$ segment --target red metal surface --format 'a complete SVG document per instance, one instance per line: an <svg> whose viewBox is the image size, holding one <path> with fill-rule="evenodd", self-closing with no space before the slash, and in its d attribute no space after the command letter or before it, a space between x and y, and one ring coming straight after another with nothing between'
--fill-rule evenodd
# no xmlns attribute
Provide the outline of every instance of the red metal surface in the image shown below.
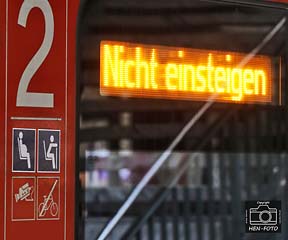
<svg viewBox="0 0 288 240"><path fill-rule="evenodd" d="M1 68L0 95L0 123L3 134L0 135L0 157L6 163L0 165L0 202L2 203L0 217L0 239L55 239L73 239L75 229L74 225L75 161L75 81L75 61L76 21L78 10L78 0L72 0L67 1L48 0L37 1L44 5L44 11L38 6L32 6L26 15L26 26L21 25L21 6L24 13L34 1L26 0L7 0L0 3L1 14L0 21L2 32L0 39ZM53 106L40 107L37 101L34 106L16 103L20 84L24 72L33 72L33 67L31 61L39 51L44 59L32 76L27 89L29 93L53 94ZM47 45L47 33L52 38L51 47L47 51L47 57L41 46ZM50 28L46 28L49 24L54 27L53 35ZM40 61L38 57L38 61L34 61L34 68ZM47 16L52 12L52 20ZM51 163L56 159L56 167ZM46 152L42 146L47 144ZM4 57L7 51L7 58ZM4 71L7 65L7 72ZM7 86L7 95L5 91Z"/></svg>
<svg viewBox="0 0 288 240"><path fill-rule="evenodd" d="M4 180L5 172L5 34L3 31L3 34L0 34L0 90L0 127L1 131L0 138L0 157L1 161L0 168L0 204L1 202L0 211L0 239L3 239L4 235L4 210L5 204L4 206L5 188ZM0 1L0 29L5 29L5 11L6 5L5 7L6 2L4 1Z"/></svg>

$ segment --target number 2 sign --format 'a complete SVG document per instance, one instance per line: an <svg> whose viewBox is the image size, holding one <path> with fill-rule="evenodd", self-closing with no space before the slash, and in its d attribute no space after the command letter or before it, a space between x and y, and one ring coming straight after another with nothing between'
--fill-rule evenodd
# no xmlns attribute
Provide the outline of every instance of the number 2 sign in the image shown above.
<svg viewBox="0 0 288 240"><path fill-rule="evenodd" d="M74 200L75 190L75 132L75 61L76 23L78 7L78 0L5 0L0 2L0 69L0 123L1 127L0 144L0 194L0 240L27 239L33 240L40 239L47 240L74 239L75 224L75 204Z"/></svg>
<svg viewBox="0 0 288 240"><path fill-rule="evenodd" d="M22 4L20 10L18 18L18 24L24 27L26 27L28 15L29 15L33 8L39 8L44 16L45 29L44 38L40 48L34 56L26 67L21 77L18 88L17 95L17 99L16 106L29 107L47 107L54 108L54 94L28 92L28 87L31 80L46 58L52 46L54 35L54 18L50 3L46 0L40 0L36 1L32 0L25 0Z"/></svg>
<svg viewBox="0 0 288 240"><path fill-rule="evenodd" d="M50 117L60 117L55 115L55 108L60 107L60 102L65 102L65 95L62 90L65 90L65 79L67 76L65 71L66 61L66 49L67 45L66 30L66 16L65 12L66 6L66 1L44 0L15 0L20 3L15 9L8 6L8 12L12 18L8 17L8 77L10 77L11 87L16 87L14 91L8 91L13 95L8 99L15 100L15 111L19 113L18 107L28 107L34 110L30 113L34 118L35 112L39 112L40 107ZM12 5L11 0L8 5ZM62 87L58 85L62 83Z"/></svg>

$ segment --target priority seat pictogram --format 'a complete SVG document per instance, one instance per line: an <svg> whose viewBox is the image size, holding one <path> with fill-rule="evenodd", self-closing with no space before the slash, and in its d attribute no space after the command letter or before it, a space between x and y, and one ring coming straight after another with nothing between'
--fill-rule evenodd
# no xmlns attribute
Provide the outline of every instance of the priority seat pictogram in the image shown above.
<svg viewBox="0 0 288 240"><path fill-rule="evenodd" d="M38 172L60 172L60 131L58 130L39 130L38 133Z"/></svg>
<svg viewBox="0 0 288 240"><path fill-rule="evenodd" d="M13 142L12 146L13 158L13 172L34 172L35 170L35 140L36 130L34 129L18 129L14 128L13 131Z"/></svg>

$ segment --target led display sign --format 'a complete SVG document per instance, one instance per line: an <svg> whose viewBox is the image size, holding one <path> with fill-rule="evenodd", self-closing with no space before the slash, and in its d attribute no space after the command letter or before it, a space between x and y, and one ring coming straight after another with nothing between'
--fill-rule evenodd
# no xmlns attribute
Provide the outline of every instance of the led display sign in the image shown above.
<svg viewBox="0 0 288 240"><path fill-rule="evenodd" d="M244 66L239 67L239 64L247 54L231 52L194 49L149 45L110 41L101 41L100 48L100 92L102 96L114 96L135 97L156 98L171 99L206 100L213 94L216 101L228 102L261 103L272 103L272 63L270 58L262 55L258 55L253 58Z"/></svg>

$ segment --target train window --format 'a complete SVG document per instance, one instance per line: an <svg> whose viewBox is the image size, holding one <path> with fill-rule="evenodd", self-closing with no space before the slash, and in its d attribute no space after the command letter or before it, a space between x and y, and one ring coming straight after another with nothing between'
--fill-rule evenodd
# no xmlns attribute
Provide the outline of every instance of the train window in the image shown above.
<svg viewBox="0 0 288 240"><path fill-rule="evenodd" d="M283 239L288 239L287 218L288 187L286 183L288 174L288 117L287 106L288 102L287 67L287 11L279 6L258 1L236 1L112 0L88 0L83 2L78 28L78 50L79 116L80 126L79 135L81 171L80 175L84 194L82 201L85 239L224 239L260 239L256 232L263 232L263 239ZM267 226L266 230L260 226Z"/></svg>
<svg viewBox="0 0 288 240"><path fill-rule="evenodd" d="M281 90L277 88L272 92L272 67L269 57L261 56L256 56L244 65L241 61L245 58L245 54L226 52L179 48L155 46L116 42L110 42L102 41L100 45L100 95L130 97L128 96L141 97L176 99L205 100L214 94L215 101L254 102L259 102L272 103L272 95L276 95ZM274 80L278 86L277 81L280 78L277 76Z"/></svg>

